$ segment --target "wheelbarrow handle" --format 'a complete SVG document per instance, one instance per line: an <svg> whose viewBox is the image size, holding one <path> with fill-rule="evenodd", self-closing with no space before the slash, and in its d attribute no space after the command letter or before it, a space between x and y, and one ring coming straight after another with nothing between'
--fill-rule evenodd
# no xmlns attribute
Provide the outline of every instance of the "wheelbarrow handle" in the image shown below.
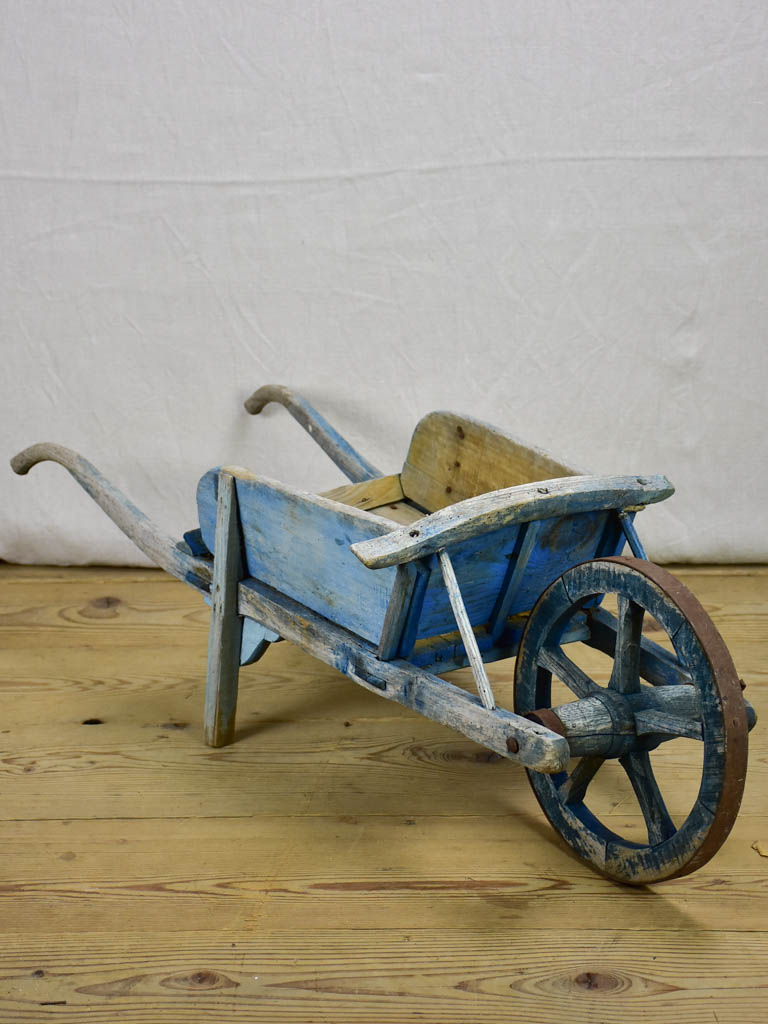
<svg viewBox="0 0 768 1024"><path fill-rule="evenodd" d="M252 415L259 414L268 403L273 402L283 405L349 479L356 483L382 476L382 472L364 458L303 398L284 386L276 385L265 385L255 391L244 403L245 409Z"/></svg>
<svg viewBox="0 0 768 1024"><path fill-rule="evenodd" d="M10 459L12 469L16 474L23 475L40 462L51 461L63 466L127 537L152 561L177 578L204 591L208 590L211 578L211 562L193 555L185 541L178 542L161 530L116 487L107 480L90 462L73 450L54 443L39 443L25 449Z"/></svg>

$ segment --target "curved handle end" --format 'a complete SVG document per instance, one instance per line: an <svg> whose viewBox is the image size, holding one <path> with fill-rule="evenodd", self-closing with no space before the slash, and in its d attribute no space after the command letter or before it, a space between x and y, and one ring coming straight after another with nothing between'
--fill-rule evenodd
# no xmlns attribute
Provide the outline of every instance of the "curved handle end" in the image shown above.
<svg viewBox="0 0 768 1024"><path fill-rule="evenodd" d="M250 397L244 402L244 407L248 413L255 415L261 412L266 405L274 401L287 405L289 404L292 398L296 402L296 397L288 388L278 385L265 385L252 393Z"/></svg>
<svg viewBox="0 0 768 1024"><path fill-rule="evenodd" d="M10 463L13 472L19 475L26 475L30 469L40 462L51 458L51 451L54 446L49 443L43 443L34 445L24 449L11 458Z"/></svg>

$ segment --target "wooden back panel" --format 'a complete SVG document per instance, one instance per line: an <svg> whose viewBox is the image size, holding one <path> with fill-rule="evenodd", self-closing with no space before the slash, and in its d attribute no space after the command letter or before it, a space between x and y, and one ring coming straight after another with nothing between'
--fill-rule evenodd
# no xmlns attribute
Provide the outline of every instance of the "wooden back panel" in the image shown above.
<svg viewBox="0 0 768 1024"><path fill-rule="evenodd" d="M489 425L465 416L439 411L428 414L420 421L415 429L401 475L404 495L430 513L461 500L503 488L536 481L575 475L581 472L554 460L544 452L526 445Z"/></svg>

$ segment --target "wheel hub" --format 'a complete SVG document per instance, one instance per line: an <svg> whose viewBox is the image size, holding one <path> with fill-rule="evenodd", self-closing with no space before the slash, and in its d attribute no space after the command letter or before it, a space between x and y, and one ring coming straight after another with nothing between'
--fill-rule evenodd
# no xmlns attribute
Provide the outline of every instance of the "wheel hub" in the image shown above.
<svg viewBox="0 0 768 1024"><path fill-rule="evenodd" d="M632 751L649 750L677 736L701 739L701 708L698 694L694 686L661 686L653 688L644 687L637 693L623 694L607 688L582 699L550 708L537 709L525 716L567 737L572 757L597 756L604 758L618 758Z"/></svg>

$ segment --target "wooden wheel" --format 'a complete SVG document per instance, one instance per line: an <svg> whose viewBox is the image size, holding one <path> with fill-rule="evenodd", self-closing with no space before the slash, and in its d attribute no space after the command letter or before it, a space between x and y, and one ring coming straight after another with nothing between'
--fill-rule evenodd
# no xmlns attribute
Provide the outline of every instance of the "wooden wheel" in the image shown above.
<svg viewBox="0 0 768 1024"><path fill-rule="evenodd" d="M567 736L572 754L569 771L551 775L528 771L531 784L548 820L574 850L609 877L630 884L644 884L690 873L708 861L725 841L738 812L746 773L748 728L747 709L729 652L706 612L694 596L671 574L648 561L619 557L593 560L569 569L542 594L531 613L520 643L515 672L515 710ZM680 735L701 740L703 747L702 772L697 798L684 822L674 824L653 773L649 751ZM643 816L648 836L646 843L626 839L609 829L588 807L590 784L607 759L616 759L627 775ZM609 685L599 687L567 654L559 640L577 616L586 617L585 643L614 657ZM674 653L642 636L644 614L652 616L671 641ZM552 709L552 675L566 685L575 699ZM598 606L603 595L616 594L617 617Z"/></svg>

